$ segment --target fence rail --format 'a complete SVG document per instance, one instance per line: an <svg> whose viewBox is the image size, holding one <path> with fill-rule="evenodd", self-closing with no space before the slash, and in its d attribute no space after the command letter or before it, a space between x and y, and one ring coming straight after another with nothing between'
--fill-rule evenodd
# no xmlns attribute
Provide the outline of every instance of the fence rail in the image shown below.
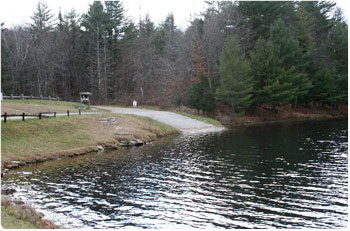
<svg viewBox="0 0 350 231"><path fill-rule="evenodd" d="M59 101L59 97L54 97L48 96L49 97L38 96L40 97L36 96L32 96L34 95L29 96L25 96L22 94L19 96L15 96L11 94L10 96L3 96L3 99L33 99L50 100Z"/></svg>
<svg viewBox="0 0 350 231"><path fill-rule="evenodd" d="M25 121L25 117L38 117L39 119L52 117L56 117L57 112L41 112L37 114L24 114L26 113L19 114L9 114L5 113L0 116L4 118L4 123L6 123L8 118L11 117L22 117L22 121ZM70 114L69 110L67 110L67 116L71 115ZM81 115L81 109L79 109L79 115ZM52 114L52 116L48 116L51 114Z"/></svg>

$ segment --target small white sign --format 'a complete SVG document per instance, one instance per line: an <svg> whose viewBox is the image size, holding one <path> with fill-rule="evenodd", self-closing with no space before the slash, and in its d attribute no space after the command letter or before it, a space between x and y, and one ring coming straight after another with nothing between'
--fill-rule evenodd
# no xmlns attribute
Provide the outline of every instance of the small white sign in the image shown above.
<svg viewBox="0 0 350 231"><path fill-rule="evenodd" d="M133 102L133 107L137 107L137 101L135 99Z"/></svg>

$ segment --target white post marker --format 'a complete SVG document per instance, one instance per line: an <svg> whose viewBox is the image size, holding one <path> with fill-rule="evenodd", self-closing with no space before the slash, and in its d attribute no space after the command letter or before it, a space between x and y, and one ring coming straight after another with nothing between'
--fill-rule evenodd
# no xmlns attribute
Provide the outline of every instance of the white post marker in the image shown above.
<svg viewBox="0 0 350 231"><path fill-rule="evenodd" d="M133 107L136 108L137 106L137 101L135 100L133 100Z"/></svg>

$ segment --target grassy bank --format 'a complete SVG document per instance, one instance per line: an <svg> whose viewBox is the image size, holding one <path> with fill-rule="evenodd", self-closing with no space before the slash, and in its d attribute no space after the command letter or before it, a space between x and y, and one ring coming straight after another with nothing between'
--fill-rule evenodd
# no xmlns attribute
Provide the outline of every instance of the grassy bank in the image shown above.
<svg viewBox="0 0 350 231"><path fill-rule="evenodd" d="M176 113L184 116L189 117L193 119L195 119L206 123L211 124L215 126L222 126L221 122L212 118L198 115L196 115L184 112L174 111Z"/></svg>
<svg viewBox="0 0 350 231"><path fill-rule="evenodd" d="M163 136L179 132L175 129L151 119L137 116L120 115L105 113L98 115L88 115L52 118L39 120L40 119L30 119L23 121L10 120L5 123L3 121L1 129L2 133L1 139L2 165L11 161L27 161L34 160L40 157L53 155L59 152L75 152L79 149L95 147L100 144L115 143L124 140L128 141L138 139L145 141L149 141L154 139L159 136Z"/></svg>
<svg viewBox="0 0 350 231"><path fill-rule="evenodd" d="M26 114L32 113L47 112L49 111L61 113L68 111L69 109L72 113L74 111L78 111L79 105L78 103L70 102L59 101L43 100L16 99L14 100L6 99L1 102L1 105L2 113L6 112L8 114L17 114L25 112Z"/></svg>
<svg viewBox="0 0 350 231"><path fill-rule="evenodd" d="M16 205L9 199L2 198L1 203L1 224L3 228L8 229L46 229L55 228L55 226L52 222L42 219L42 217L32 209L24 205Z"/></svg>
<svg viewBox="0 0 350 231"><path fill-rule="evenodd" d="M5 123L1 121L1 165L2 171L7 168L11 168L33 163L56 159L81 155L91 152L97 151L97 145L101 145L105 148L119 148L122 142L127 142L139 140L146 142L154 140L158 137L178 133L179 131L172 127L146 117L131 115L120 115L109 113L103 113L96 115L79 115L67 117L45 118L40 120L36 118L24 121L18 120L9 120ZM3 228L12 229L29 229L52 228L55 226L51 222L42 219L34 210L23 205L16 205L7 200L2 200L1 211L1 224ZM46 111L66 112L67 110L74 111L78 111L78 104L74 103L58 101L32 100L6 100L2 102L2 113L6 112L10 114L29 113L36 113Z"/></svg>

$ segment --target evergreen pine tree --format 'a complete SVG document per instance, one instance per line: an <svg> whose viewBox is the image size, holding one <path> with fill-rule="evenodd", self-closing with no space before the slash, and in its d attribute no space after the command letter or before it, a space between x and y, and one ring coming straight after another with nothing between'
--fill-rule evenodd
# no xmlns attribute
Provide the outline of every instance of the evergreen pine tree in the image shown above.
<svg viewBox="0 0 350 231"><path fill-rule="evenodd" d="M308 55L307 53L302 53L302 50L300 49L298 41L293 38L288 31L288 29L285 24L281 19L278 19L271 28L270 33L270 39L274 44L278 54L278 58L279 64L285 74L281 79L282 82L287 82L291 84L290 93L294 95L293 100L295 102L290 102L297 104L298 100L303 99L308 93L312 86L311 82L305 71Z"/></svg>
<svg viewBox="0 0 350 231"><path fill-rule="evenodd" d="M58 21L57 28L59 31L63 31L66 25L65 24L64 20L62 16L61 9L59 11L58 17Z"/></svg>
<svg viewBox="0 0 350 231"><path fill-rule="evenodd" d="M297 104L298 100L306 96L312 86L311 82L304 71L303 55L297 41L292 38L287 29L283 21L279 18L273 25L270 30L269 41L263 40L258 40L255 52L253 52L251 56L252 64L252 72L255 82L255 102L257 103L266 102L274 105L279 104L293 103Z"/></svg>
<svg viewBox="0 0 350 231"><path fill-rule="evenodd" d="M220 59L220 64L219 71L221 79L220 80L220 85L216 92L216 98L223 101L231 106L233 111L247 108L251 105L252 101L252 92L253 88L251 76L250 78L249 73L249 65L247 61L245 61L241 53L240 47L239 40L236 36L231 36L226 42L223 49Z"/></svg>
<svg viewBox="0 0 350 231"><path fill-rule="evenodd" d="M346 97L342 99L343 103L347 101L348 71L348 26L345 20L344 21L341 15L337 17L341 17L335 21L333 26L329 34L328 44L329 44L328 48L330 52L330 58L335 61L333 62L339 76L339 86L342 94L346 95Z"/></svg>
<svg viewBox="0 0 350 231"><path fill-rule="evenodd" d="M199 77L199 82L192 83L190 87L189 94L189 100L188 102L190 107L194 108L198 110L202 110L210 112L214 110L215 108L215 100L214 95L210 88L209 89L208 77L203 74L202 73Z"/></svg>
<svg viewBox="0 0 350 231"><path fill-rule="evenodd" d="M282 67L279 58L279 54L278 50L274 44L270 41L262 39L258 39L255 50L251 55L251 73L253 77L254 89L254 93L253 102L256 104L264 103L268 103L274 105L283 104L291 102L294 96L291 91L292 85L289 81L286 81L289 73Z"/></svg>
<svg viewBox="0 0 350 231"><path fill-rule="evenodd" d="M53 16L50 10L45 2L38 2L36 10L31 18L33 21L33 22L29 27L30 31L34 33L42 34L42 33L51 31L53 28L53 21L52 23Z"/></svg>
<svg viewBox="0 0 350 231"><path fill-rule="evenodd" d="M328 75L331 75L329 80L329 84L328 94L324 101L328 103L342 102L347 103L348 81L348 28L346 22L342 21L342 17L338 15L339 18L335 20L332 28L330 29L328 37L326 41L326 47L328 51L329 57L329 61L330 69Z"/></svg>

